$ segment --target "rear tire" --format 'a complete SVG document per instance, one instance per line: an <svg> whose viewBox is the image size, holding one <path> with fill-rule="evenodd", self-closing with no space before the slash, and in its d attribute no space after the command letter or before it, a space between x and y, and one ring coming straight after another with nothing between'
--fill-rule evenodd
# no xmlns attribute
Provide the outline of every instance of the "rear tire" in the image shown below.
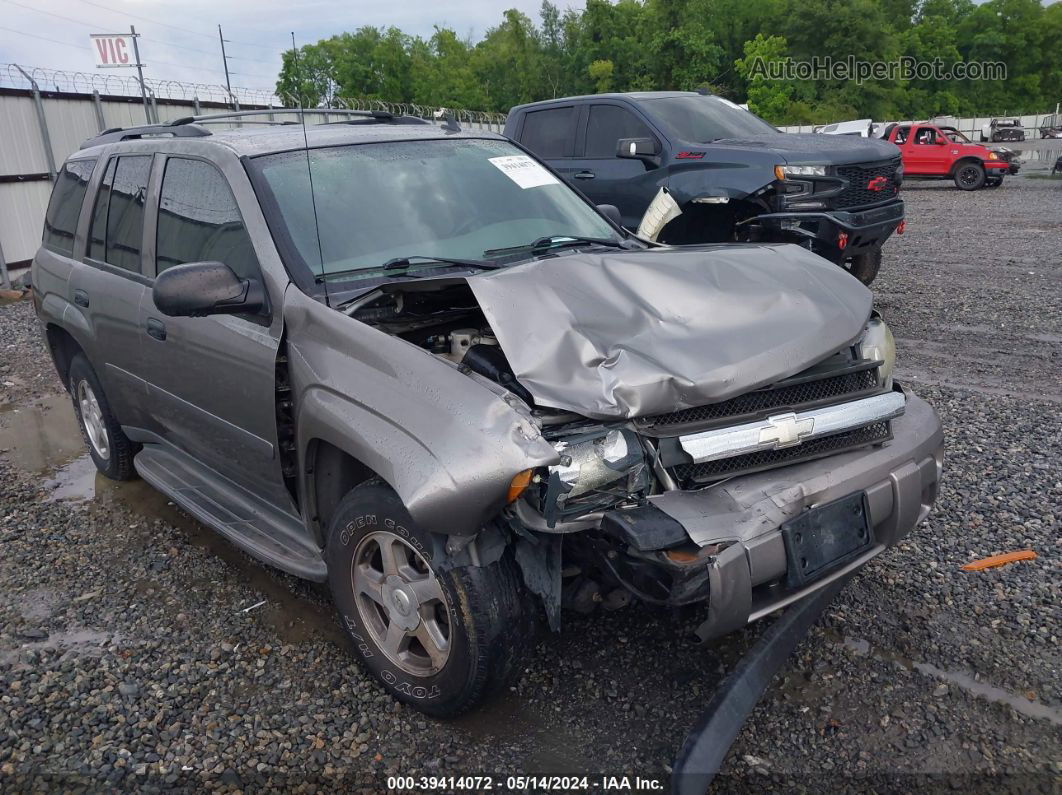
<svg viewBox="0 0 1062 795"><path fill-rule="evenodd" d="M850 260L845 264L846 269L862 283L869 286L875 279L880 269L882 261L882 250L878 248L865 253L858 255Z"/></svg>
<svg viewBox="0 0 1062 795"><path fill-rule="evenodd" d="M127 438L113 414L97 376L84 354L78 353L72 359L69 370L69 388L77 418L94 464L101 473L111 479L121 481L136 478L133 459L140 447Z"/></svg>
<svg viewBox="0 0 1062 795"><path fill-rule="evenodd" d="M397 494L384 482L376 478L352 489L337 507L330 524L326 551L331 591L345 629L355 645L359 661L393 697L433 717L452 717L468 710L508 681L534 644L535 617L518 570L509 553L493 564L440 570L437 564L445 559L444 538L417 528Z"/></svg>
<svg viewBox="0 0 1062 795"><path fill-rule="evenodd" d="M978 163L964 163L957 168L954 174L954 183L958 189L969 191L980 189L984 185L986 178L985 169Z"/></svg>

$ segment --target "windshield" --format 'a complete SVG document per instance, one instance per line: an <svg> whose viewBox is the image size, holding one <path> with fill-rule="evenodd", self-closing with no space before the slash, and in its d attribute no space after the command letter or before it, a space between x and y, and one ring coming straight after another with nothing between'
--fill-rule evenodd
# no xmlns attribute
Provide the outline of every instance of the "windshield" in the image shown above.
<svg viewBox="0 0 1062 795"><path fill-rule="evenodd" d="M663 123L676 138L699 143L706 143L725 138L737 138L745 136L782 133L755 115L726 100L715 96L686 95L664 98L639 100L647 112Z"/></svg>
<svg viewBox="0 0 1062 795"><path fill-rule="evenodd" d="M543 237L582 237L620 240L615 230L567 186L522 151L504 141L469 139L439 139L353 145L309 150L315 203L311 199L306 150L261 157L253 161L276 206L269 224L284 226L273 230L275 239L291 241L286 255L317 276L344 273L337 280L362 278L358 271L377 270L390 261L405 257L481 259L494 250L528 246Z"/></svg>

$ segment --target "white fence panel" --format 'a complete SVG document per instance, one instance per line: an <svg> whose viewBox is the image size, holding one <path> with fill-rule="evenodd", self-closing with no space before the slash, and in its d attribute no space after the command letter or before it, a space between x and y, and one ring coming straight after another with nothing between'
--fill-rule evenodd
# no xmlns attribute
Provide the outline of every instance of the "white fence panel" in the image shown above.
<svg viewBox="0 0 1062 795"><path fill-rule="evenodd" d="M0 99L0 176L48 173L48 165L35 106L34 101L31 97L2 95Z"/></svg>
<svg viewBox="0 0 1062 795"><path fill-rule="evenodd" d="M56 165L58 169L68 156L79 148L84 140L98 133L98 123L92 102L78 99L66 99L50 98L43 103Z"/></svg>
<svg viewBox="0 0 1062 795"><path fill-rule="evenodd" d="M0 183L0 235L5 259L9 264L32 259L41 241L44 217L52 186L52 181L42 180L23 183Z"/></svg>

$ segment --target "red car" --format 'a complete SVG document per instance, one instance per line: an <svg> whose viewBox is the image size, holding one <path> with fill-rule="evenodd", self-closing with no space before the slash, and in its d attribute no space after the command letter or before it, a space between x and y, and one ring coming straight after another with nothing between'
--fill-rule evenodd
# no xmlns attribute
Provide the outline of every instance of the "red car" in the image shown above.
<svg viewBox="0 0 1062 795"><path fill-rule="evenodd" d="M882 137L900 147L905 178L952 179L960 190L975 190L985 186L998 187L1011 166L996 153L981 144L974 143L954 128L941 128L930 124L891 124Z"/></svg>

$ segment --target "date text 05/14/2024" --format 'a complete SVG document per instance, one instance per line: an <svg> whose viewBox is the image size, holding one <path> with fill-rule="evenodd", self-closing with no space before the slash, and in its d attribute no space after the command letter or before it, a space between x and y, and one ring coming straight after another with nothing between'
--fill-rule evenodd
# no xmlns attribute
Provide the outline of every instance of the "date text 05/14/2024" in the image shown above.
<svg viewBox="0 0 1062 795"><path fill-rule="evenodd" d="M492 776L464 775L443 776L388 776L387 789L392 791L409 792L444 790L466 790L476 792L489 791L510 792L539 791L572 792L583 791L660 792L665 790L664 780L647 777L621 775L615 776L562 776L540 775L511 775L504 778Z"/></svg>

